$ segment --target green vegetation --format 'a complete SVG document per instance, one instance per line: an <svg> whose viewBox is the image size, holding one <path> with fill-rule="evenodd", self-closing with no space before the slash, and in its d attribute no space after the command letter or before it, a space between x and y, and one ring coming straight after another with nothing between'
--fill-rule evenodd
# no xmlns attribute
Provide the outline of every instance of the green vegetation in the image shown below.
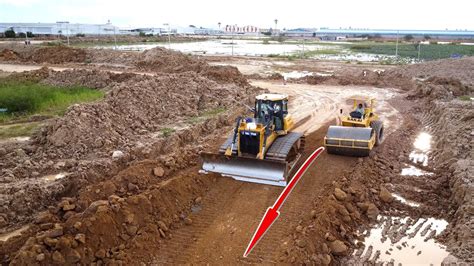
<svg viewBox="0 0 474 266"><path fill-rule="evenodd" d="M467 95L462 95L464 96L460 96L459 99L463 101L471 101L471 96Z"/></svg>
<svg viewBox="0 0 474 266"><path fill-rule="evenodd" d="M226 111L226 109L222 107L218 107L213 109L207 110L203 112L198 116L191 117L186 120L186 123L191 124L196 124L204 121L208 119L209 118L213 117Z"/></svg>
<svg viewBox="0 0 474 266"><path fill-rule="evenodd" d="M29 123L25 123L9 125L0 126L0 139L4 139L16 137L22 137L31 135L35 130L41 126L42 125L38 122L33 122Z"/></svg>
<svg viewBox="0 0 474 266"><path fill-rule="evenodd" d="M62 88L28 81L17 81L5 79L0 80L0 109L7 108L6 112L0 113L0 123L17 119L25 118L31 115L62 115L70 105L77 103L94 101L103 97L104 93L101 91L79 86L75 86L66 88Z"/></svg>
<svg viewBox="0 0 474 266"><path fill-rule="evenodd" d="M420 51L420 59L430 60L446 58L449 58L454 55L469 56L474 56L474 46L450 44L421 44ZM381 43L371 42L366 42L362 43L345 45L353 52L377 54L390 55L395 55L396 43L392 42L385 42ZM398 55L401 57L418 58L418 43L399 43L398 48Z"/></svg>
<svg viewBox="0 0 474 266"><path fill-rule="evenodd" d="M4 32L4 36L7 38L15 38L16 36L16 35L15 31L11 28L9 29Z"/></svg>
<svg viewBox="0 0 474 266"><path fill-rule="evenodd" d="M170 136L174 131L175 133L175 129L166 127L164 128L163 128L159 131L164 135L162 136L167 137Z"/></svg>

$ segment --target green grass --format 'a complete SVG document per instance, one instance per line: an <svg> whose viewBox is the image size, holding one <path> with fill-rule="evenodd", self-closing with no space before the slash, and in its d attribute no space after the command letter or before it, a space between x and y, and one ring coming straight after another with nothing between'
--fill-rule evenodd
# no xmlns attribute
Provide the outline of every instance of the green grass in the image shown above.
<svg viewBox="0 0 474 266"><path fill-rule="evenodd" d="M161 129L160 128L160 132L164 135L162 136L167 137L170 136L174 131L175 133L175 129L166 127Z"/></svg>
<svg viewBox="0 0 474 266"><path fill-rule="evenodd" d="M421 44L420 59L431 60L449 58L454 54L458 54L464 56L474 56L474 46L451 44ZM366 42L364 43L345 45L353 52L387 55L395 55L396 43L392 42L385 42L381 43L371 42ZM418 46L414 43L399 43L398 48L398 55L401 57L418 58Z"/></svg>
<svg viewBox="0 0 474 266"><path fill-rule="evenodd" d="M0 126L0 139L5 139L9 138L18 137L30 136L35 130L41 126L42 125L38 122L33 122L29 123L23 123L19 124L9 125Z"/></svg>
<svg viewBox="0 0 474 266"><path fill-rule="evenodd" d="M84 87L78 86L63 88L26 81L19 81L0 79L0 108L7 108L7 113L0 113L0 123L27 117L31 115L46 115L50 116L57 115L62 115L70 105L77 103L88 102L94 101L100 99L104 96L104 92Z"/></svg>
<svg viewBox="0 0 474 266"><path fill-rule="evenodd" d="M464 96L460 96L459 99L463 101L471 101L471 96L467 95L462 95Z"/></svg>
<svg viewBox="0 0 474 266"><path fill-rule="evenodd" d="M194 116L187 119L186 122L186 123L191 124L196 124L204 121L209 118L213 117L226 111L226 109L222 107L218 107L213 109L207 110L203 112L198 116Z"/></svg>

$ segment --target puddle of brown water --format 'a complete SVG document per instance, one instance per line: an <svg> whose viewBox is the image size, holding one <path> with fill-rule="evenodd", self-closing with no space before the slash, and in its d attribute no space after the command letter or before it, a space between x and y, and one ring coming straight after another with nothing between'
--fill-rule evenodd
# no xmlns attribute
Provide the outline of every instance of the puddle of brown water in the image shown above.
<svg viewBox="0 0 474 266"><path fill-rule="evenodd" d="M438 243L433 238L439 234L447 227L448 223L444 220L431 218L425 219L423 218L415 221L407 217L403 218L397 217L379 216L379 224L368 232L368 234L364 241L365 246L360 249L355 251L349 263L362 263L391 262L395 265L400 263L403 265L430 265L428 264L440 265L444 259L450 255L446 250L445 246Z"/></svg>

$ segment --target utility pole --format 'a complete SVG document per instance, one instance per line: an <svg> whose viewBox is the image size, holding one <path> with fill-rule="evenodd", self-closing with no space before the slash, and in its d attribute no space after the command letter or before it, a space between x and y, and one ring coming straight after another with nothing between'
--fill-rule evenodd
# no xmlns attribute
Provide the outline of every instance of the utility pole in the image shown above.
<svg viewBox="0 0 474 266"><path fill-rule="evenodd" d="M418 44L418 59L416 60L420 61L421 46L421 40Z"/></svg>
<svg viewBox="0 0 474 266"><path fill-rule="evenodd" d="M399 31L397 31L396 40L396 54L395 55L397 59L398 57L398 50L399 36Z"/></svg>
<svg viewBox="0 0 474 266"><path fill-rule="evenodd" d="M169 23L165 23L162 25L167 26L168 26L168 48L171 49L170 34L171 36L170 25Z"/></svg>
<svg viewBox="0 0 474 266"><path fill-rule="evenodd" d="M69 37L69 21L66 25L67 37L67 45L70 46Z"/></svg>
<svg viewBox="0 0 474 266"><path fill-rule="evenodd" d="M232 50L231 54L233 57L234 53L234 34L236 25L232 27L232 31L231 38L232 36L231 41L231 46Z"/></svg>

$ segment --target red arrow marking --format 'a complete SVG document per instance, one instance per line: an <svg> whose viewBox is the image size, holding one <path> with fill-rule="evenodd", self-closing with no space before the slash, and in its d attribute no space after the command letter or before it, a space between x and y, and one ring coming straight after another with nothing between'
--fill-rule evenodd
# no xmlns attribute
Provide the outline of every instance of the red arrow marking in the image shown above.
<svg viewBox="0 0 474 266"><path fill-rule="evenodd" d="M298 170L290 182L284 189L273 206L268 208L258 227L251 240L243 256L247 257L250 252L280 215L279 209L296 185L305 172L325 148L319 147L309 156L303 164Z"/></svg>

